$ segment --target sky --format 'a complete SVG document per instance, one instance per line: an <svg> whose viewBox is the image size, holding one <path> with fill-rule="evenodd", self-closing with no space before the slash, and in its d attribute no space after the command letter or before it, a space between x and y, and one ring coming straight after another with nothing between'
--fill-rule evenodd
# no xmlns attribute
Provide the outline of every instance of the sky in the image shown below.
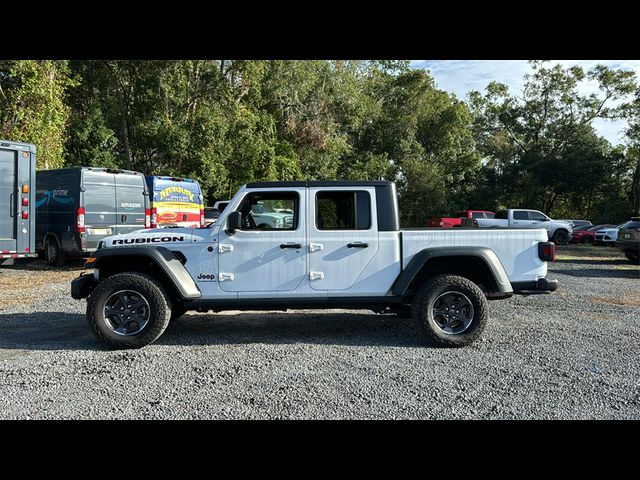
<svg viewBox="0 0 640 480"><path fill-rule="evenodd" d="M429 70L436 81L438 88L454 93L458 98L465 99L468 92L472 90L483 91L490 81L497 81L506 84L513 93L520 94L523 86L523 78L526 73L530 73L531 69L526 60L415 60L410 63L413 68L421 68ZM619 68L635 71L640 79L640 60L635 60L554 60L551 64L559 63L565 67L576 65L582 66L585 72L598 64L603 64L612 68ZM595 119L594 128L614 145L624 143L624 130L627 125L625 121L613 121L601 119ZM598 92L596 82L583 82L579 87L582 93Z"/></svg>

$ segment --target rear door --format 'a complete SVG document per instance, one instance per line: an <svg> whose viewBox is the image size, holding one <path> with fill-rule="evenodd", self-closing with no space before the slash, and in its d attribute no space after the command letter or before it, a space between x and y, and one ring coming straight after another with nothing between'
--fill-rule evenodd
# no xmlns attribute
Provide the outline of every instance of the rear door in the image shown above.
<svg viewBox="0 0 640 480"><path fill-rule="evenodd" d="M309 187L309 217L308 221L309 251L309 280L311 288L315 290L332 291L349 289L355 284L366 267L378 251L378 237L376 217L375 188L359 187Z"/></svg>
<svg viewBox="0 0 640 480"><path fill-rule="evenodd" d="M83 177L82 183L83 191L83 206L85 210L85 247L88 249L96 249L99 241L104 237L116 234L117 216L114 174L101 170L89 170L85 169L82 171Z"/></svg>
<svg viewBox="0 0 640 480"><path fill-rule="evenodd" d="M115 179L116 205L116 234L125 234L137 230L145 228L145 212L147 199L145 179L142 175L127 173L116 173L114 177Z"/></svg>
<svg viewBox="0 0 640 480"><path fill-rule="evenodd" d="M16 183L17 165L17 151L0 149L0 251L16 251L17 241L16 243L17 187Z"/></svg>
<svg viewBox="0 0 640 480"><path fill-rule="evenodd" d="M512 215L512 219L511 223L514 227L521 228L534 228L537 222L530 219L529 211L525 210L513 210Z"/></svg>

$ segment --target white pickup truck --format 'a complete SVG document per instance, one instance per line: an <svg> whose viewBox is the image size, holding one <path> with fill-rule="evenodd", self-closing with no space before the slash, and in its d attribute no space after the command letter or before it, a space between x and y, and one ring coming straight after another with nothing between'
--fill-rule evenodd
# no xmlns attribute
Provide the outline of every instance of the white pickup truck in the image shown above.
<svg viewBox="0 0 640 480"><path fill-rule="evenodd" d="M553 220L543 213L537 210L517 209L509 209L496 212L495 217L490 219L486 218L479 218L474 221L479 228L513 228L517 229L536 228L544 228L548 234L548 238L557 244L565 244L570 240L573 230L570 222Z"/></svg>
<svg viewBox="0 0 640 480"><path fill-rule="evenodd" d="M190 310L205 311L307 308L341 308L364 309L413 317L426 340L433 344L464 347L479 337L488 320L488 300L508 298L514 294L552 293L558 286L557 280L546 280L547 263L555 258L555 245L548 241L545 229L400 229L395 183L383 181L310 181L306 182L258 182L242 186L214 225L199 229L153 229L105 238L85 266L94 272L81 275L70 285L73 298L88 298L87 319L97 337L115 348L138 348L157 340L171 320ZM251 218L257 204L292 212L292 221L279 223L276 227L260 228Z"/></svg>

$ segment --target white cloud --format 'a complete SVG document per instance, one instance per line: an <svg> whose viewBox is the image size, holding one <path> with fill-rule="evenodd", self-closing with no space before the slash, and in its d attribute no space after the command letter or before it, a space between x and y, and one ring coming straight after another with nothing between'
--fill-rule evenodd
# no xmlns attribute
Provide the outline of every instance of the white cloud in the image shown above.
<svg viewBox="0 0 640 480"><path fill-rule="evenodd" d="M438 87L453 93L459 98L464 99L471 90L483 91L490 81L497 81L506 84L513 93L518 94L522 92L524 75L532 71L526 60L417 60L411 62L412 68L421 68L429 70L435 79ZM565 67L579 65L586 71L599 64L603 64L613 68L621 68L627 70L633 70L640 78L640 60L555 60L551 63L558 63ZM594 123L594 128L614 145L624 142L624 130L627 125L625 121L609 121L597 119ZM598 93L597 84L593 82L583 82L579 88L582 93Z"/></svg>

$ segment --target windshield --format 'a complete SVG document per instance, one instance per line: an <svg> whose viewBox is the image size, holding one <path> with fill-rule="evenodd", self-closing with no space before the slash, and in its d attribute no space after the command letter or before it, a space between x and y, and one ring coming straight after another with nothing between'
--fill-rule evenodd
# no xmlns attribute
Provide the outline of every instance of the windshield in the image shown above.
<svg viewBox="0 0 640 480"><path fill-rule="evenodd" d="M631 229L636 229L640 228L640 220L630 220L622 225L620 228Z"/></svg>

